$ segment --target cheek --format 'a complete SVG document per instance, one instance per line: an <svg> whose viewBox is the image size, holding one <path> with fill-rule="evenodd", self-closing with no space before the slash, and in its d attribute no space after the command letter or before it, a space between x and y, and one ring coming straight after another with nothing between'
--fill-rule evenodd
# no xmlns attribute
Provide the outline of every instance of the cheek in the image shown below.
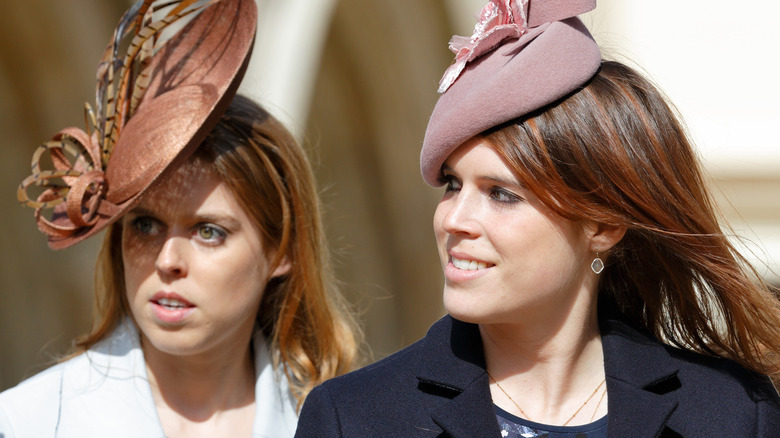
<svg viewBox="0 0 780 438"><path fill-rule="evenodd" d="M250 253L243 257L231 257L217 261L212 260L206 261L200 266L201 272L209 274L199 276L200 280L211 283L209 289L223 290L227 294L235 294L236 299L253 299L249 297L261 294L266 285L269 267L259 260L264 260L259 253Z"/></svg>
<svg viewBox="0 0 780 438"><path fill-rule="evenodd" d="M528 252L529 271L534 273L537 279L559 287L567 287L572 281L576 281L580 278L584 255L583 250L584 244L582 236L572 231L571 227L561 227L554 223L547 223L541 222L539 226L540 233L535 235L529 243Z"/></svg>
<svg viewBox="0 0 780 438"><path fill-rule="evenodd" d="M133 237L132 233L123 232L122 237L122 260L124 271L125 284L128 295L132 296L144 280L152 275L155 271L155 257L157 253L155 246L150 242Z"/></svg>

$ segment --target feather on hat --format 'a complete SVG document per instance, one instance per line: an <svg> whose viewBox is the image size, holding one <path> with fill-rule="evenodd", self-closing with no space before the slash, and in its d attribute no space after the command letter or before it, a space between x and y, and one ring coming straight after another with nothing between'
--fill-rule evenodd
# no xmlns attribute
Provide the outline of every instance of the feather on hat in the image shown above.
<svg viewBox="0 0 780 438"><path fill-rule="evenodd" d="M32 173L19 185L18 198L23 204L35 208L35 218L40 230L48 236L48 244L53 249L66 248L97 233L116 220L136 204L143 193L169 169L188 157L213 128L230 103L247 67L256 31L257 12L254 0L140 0L123 15L98 66L95 110L86 104L87 132L77 128L65 128L33 153ZM171 24L191 14L195 16L180 30L165 40L160 36ZM42 160L48 154L52 169L42 170ZM32 198L27 191L35 187L41 188L39 194Z"/></svg>

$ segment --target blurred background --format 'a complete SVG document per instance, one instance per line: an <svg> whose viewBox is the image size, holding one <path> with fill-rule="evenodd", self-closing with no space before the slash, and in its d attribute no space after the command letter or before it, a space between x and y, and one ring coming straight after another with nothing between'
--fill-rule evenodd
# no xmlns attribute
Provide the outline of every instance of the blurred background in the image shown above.
<svg viewBox="0 0 780 438"><path fill-rule="evenodd" d="M471 35L476 15L487 0L258 0L260 19L257 46L241 90L267 107L295 133L311 154L324 200L327 231L346 293L359 311L374 358L380 358L422 337L429 325L444 313L440 297L442 278L431 227L432 215L441 190L426 187L419 176L418 156L428 117L435 103L438 80L453 58L446 45L452 34ZM29 172L30 156L36 147L66 125L84 128L83 102L93 102L95 68L111 32L131 0L0 0L5 17L0 28L0 132L3 136L0 176L0 262L0 391L50 364L69 349L72 338L88 330L92 313L93 268L100 237L59 252L50 251L34 223L31 210L17 205L15 187ZM774 21L780 13L780 3L750 0L736 4L722 0L699 2L625 0L600 0L597 10L582 17L603 48L605 57L636 63L667 92L682 113L697 144L725 219L746 239L741 247L768 280L778 284L780 269L780 141L775 131L780 121L780 30Z"/></svg>

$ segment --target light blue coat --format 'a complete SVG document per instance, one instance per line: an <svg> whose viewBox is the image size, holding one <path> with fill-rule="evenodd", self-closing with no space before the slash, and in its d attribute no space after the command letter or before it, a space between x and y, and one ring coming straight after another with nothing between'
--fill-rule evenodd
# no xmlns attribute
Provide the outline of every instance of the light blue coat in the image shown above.
<svg viewBox="0 0 780 438"><path fill-rule="evenodd" d="M108 338L102 341L85 353L45 370L0 394L0 438L79 437L165 437L154 404L136 328L131 319L125 319ZM255 389L256 410L252 436L256 438L269 438L292 437L297 423L296 402L290 391L286 376L274 369L263 337L258 333L254 338L256 380Z"/></svg>

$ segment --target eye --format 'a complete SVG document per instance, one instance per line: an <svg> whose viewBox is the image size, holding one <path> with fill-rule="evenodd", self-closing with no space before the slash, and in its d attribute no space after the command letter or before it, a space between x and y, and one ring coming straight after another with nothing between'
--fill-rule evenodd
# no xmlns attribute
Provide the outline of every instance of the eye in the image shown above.
<svg viewBox="0 0 780 438"><path fill-rule="evenodd" d="M512 192L501 187L492 187L490 190L490 197L495 201L501 203L507 204L511 204L522 201L523 198Z"/></svg>
<svg viewBox="0 0 780 438"><path fill-rule="evenodd" d="M206 242L211 243L217 244L223 242L227 236L227 232L220 228L212 224L199 224L196 229L196 236Z"/></svg>
<svg viewBox="0 0 780 438"><path fill-rule="evenodd" d="M157 220L151 217L147 216L140 216L135 218L131 221L131 225L133 229L139 234L148 235L154 235L159 234L162 228L162 224Z"/></svg>
<svg viewBox="0 0 780 438"><path fill-rule="evenodd" d="M452 175L445 175L440 179L445 185L445 193L451 192L455 191L460 190L461 186L460 182Z"/></svg>

